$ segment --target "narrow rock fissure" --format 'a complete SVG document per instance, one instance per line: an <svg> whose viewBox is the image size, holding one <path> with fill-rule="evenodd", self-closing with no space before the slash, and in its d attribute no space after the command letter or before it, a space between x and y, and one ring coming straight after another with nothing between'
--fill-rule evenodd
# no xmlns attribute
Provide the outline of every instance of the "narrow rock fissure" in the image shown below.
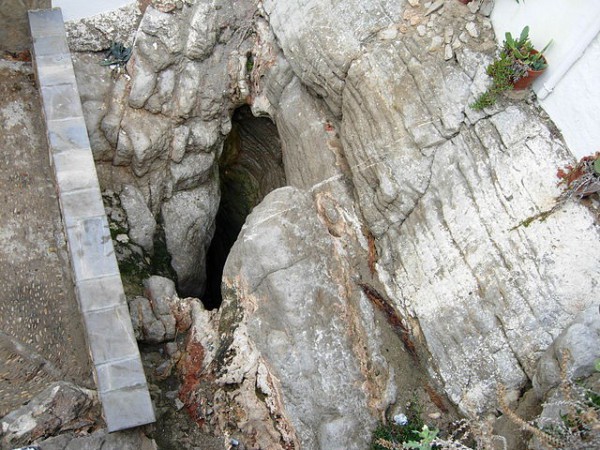
<svg viewBox="0 0 600 450"><path fill-rule="evenodd" d="M220 206L217 213L215 233L207 254L207 284L203 302L208 309L218 308L222 302L221 285L224 267L229 253L247 217L255 206L259 204L268 193L286 184L279 134L274 123L268 118L253 116L249 107L245 106L234 111L232 122L232 129L224 144L223 151L218 161L221 196Z"/></svg>

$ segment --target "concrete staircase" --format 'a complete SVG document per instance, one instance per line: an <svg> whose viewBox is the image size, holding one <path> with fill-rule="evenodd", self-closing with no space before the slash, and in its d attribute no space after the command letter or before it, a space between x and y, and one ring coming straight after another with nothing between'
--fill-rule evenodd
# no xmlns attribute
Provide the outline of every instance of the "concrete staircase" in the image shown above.
<svg viewBox="0 0 600 450"><path fill-rule="evenodd" d="M54 169L55 179L69 250L77 296L87 332L87 339L95 369L96 381L108 430L112 432L154 422L155 417L136 341L134 335L102 200L96 171L85 124L70 53L67 45L62 14L59 8L29 11L29 18L33 47L34 65L40 90L47 129L51 163Z"/></svg>

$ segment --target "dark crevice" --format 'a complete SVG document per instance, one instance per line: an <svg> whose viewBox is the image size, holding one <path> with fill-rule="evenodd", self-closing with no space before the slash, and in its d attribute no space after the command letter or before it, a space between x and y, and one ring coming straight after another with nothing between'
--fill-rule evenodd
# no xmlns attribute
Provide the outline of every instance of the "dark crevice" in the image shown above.
<svg viewBox="0 0 600 450"><path fill-rule="evenodd" d="M221 283L224 266L230 251L248 215L257 204L272 190L285 185L285 178L280 141L275 124L267 118L253 116L249 108L245 106L235 110L232 121L232 129L224 144L223 152L218 162L221 196L221 200L216 219L216 230L207 255L207 284L203 302L208 309L218 308L222 302Z"/></svg>

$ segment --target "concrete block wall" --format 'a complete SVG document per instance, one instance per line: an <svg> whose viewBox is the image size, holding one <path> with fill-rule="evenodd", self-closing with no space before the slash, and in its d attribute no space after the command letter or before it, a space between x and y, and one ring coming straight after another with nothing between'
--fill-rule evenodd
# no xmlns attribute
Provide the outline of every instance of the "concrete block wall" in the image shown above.
<svg viewBox="0 0 600 450"><path fill-rule="evenodd" d="M87 332L87 337L96 373L96 380L105 418L109 431L115 431L154 422L155 417L133 329L108 226L93 158L83 116L82 108L66 38L61 9L29 11L34 60L47 128L50 156L54 170L58 195L66 233L77 296Z"/></svg>

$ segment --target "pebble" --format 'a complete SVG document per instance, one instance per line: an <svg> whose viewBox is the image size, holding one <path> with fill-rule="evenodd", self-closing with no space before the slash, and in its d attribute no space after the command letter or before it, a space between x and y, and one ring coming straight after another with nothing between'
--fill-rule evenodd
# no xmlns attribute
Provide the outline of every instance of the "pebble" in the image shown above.
<svg viewBox="0 0 600 450"><path fill-rule="evenodd" d="M451 45L450 44L446 44L444 50L444 59L447 61L453 58L453 50Z"/></svg>
<svg viewBox="0 0 600 450"><path fill-rule="evenodd" d="M445 42L446 44L450 44L451 43L454 32L454 29L450 26L445 28L444 37Z"/></svg>
<svg viewBox="0 0 600 450"><path fill-rule="evenodd" d="M117 242L124 244L127 244L129 241L129 237L125 234L118 234L116 237Z"/></svg>
<svg viewBox="0 0 600 450"><path fill-rule="evenodd" d="M465 27L466 30L469 34L471 36L475 38L476 38L479 36L479 32L474 22L468 22Z"/></svg>
<svg viewBox="0 0 600 450"><path fill-rule="evenodd" d="M419 0L408 0L409 4L413 7L415 7L419 6Z"/></svg>
<svg viewBox="0 0 600 450"><path fill-rule="evenodd" d="M427 28L423 25L418 25L416 29L419 36L424 37L427 32Z"/></svg>
<svg viewBox="0 0 600 450"><path fill-rule="evenodd" d="M175 406L178 411L182 409L184 407L184 403L178 398L176 398L174 402L175 404Z"/></svg>
<svg viewBox="0 0 600 450"><path fill-rule="evenodd" d="M424 15L427 16L440 9L444 6L444 0L437 0L429 7Z"/></svg>
<svg viewBox="0 0 600 450"><path fill-rule="evenodd" d="M395 28L388 28L383 30L378 33L378 36L380 40L392 40L396 38L398 34L398 29L394 27Z"/></svg>
<svg viewBox="0 0 600 450"><path fill-rule="evenodd" d="M479 9L480 7L480 2L478 1L473 1L469 3L468 2L467 6L471 13L475 14Z"/></svg>
<svg viewBox="0 0 600 450"><path fill-rule="evenodd" d="M435 51L441 47L443 43L443 38L440 36L433 36L431 44L428 50L431 52Z"/></svg>
<svg viewBox="0 0 600 450"><path fill-rule="evenodd" d="M165 344L165 350L168 356L173 357L178 351L178 346L176 342L169 342Z"/></svg>
<svg viewBox="0 0 600 450"><path fill-rule="evenodd" d="M469 35L467 33L463 32L459 35L460 42L461 41L467 43L469 40Z"/></svg>
<svg viewBox="0 0 600 450"><path fill-rule="evenodd" d="M408 419L406 415L401 413L399 414L394 415L393 420L396 425L398 425L403 426L408 424Z"/></svg>

